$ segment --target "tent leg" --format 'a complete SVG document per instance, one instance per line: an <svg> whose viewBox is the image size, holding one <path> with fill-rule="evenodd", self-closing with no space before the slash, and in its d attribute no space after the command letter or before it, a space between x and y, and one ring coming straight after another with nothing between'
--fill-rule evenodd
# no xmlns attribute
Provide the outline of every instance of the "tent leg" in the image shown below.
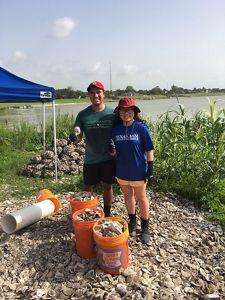
<svg viewBox="0 0 225 300"><path fill-rule="evenodd" d="M42 118L43 134L43 149L45 153L46 147L46 136L45 121L45 103L43 100L42 105Z"/></svg>
<svg viewBox="0 0 225 300"><path fill-rule="evenodd" d="M55 107L55 100L52 101L53 111L53 131L54 145L55 161L55 181L59 180L58 179L57 168L57 154L56 139L56 122Z"/></svg>

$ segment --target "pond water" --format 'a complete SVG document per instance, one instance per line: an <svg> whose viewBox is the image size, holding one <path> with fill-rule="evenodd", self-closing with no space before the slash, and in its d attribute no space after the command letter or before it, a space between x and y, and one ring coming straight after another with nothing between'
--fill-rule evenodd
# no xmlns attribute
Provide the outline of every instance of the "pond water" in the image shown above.
<svg viewBox="0 0 225 300"><path fill-rule="evenodd" d="M18 125L22 122L26 122L35 124L39 125L42 121L42 105L39 106L23 108L9 108L0 110L0 126L12 128L14 125ZM179 111L178 103L176 98L170 98L170 99L146 100L140 100L136 101L137 106L140 108L144 117L150 117L154 121L162 115L169 111ZM198 111L209 111L209 100L216 100L216 108L225 108L225 94L224 96L198 97L183 97L179 98L180 103L184 105L186 112L187 116L192 116ZM61 115L68 113L73 114L74 118L75 118L79 111L83 109L89 105L89 103L85 103L79 104L78 103L61 105L57 105L57 100L56 102L56 115L60 114ZM46 120L52 118L52 104L46 106ZM113 101L106 104L113 107L117 106L118 101Z"/></svg>

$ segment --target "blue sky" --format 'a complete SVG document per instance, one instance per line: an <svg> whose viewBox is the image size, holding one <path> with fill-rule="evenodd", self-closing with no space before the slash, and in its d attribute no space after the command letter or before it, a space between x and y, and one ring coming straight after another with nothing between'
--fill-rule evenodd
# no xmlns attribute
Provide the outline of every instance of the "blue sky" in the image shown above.
<svg viewBox="0 0 225 300"><path fill-rule="evenodd" d="M85 0L13 0L0 0L0 66L26 79L57 88L62 88L70 86L76 89L85 90L89 83L94 80L102 81L108 90L110 86L110 65L111 63L112 89L125 89L127 85L131 85L136 89L150 89L158 85L162 88L169 89L172 84L186 88L202 87L211 88L216 87L225 88L225 0L219 0L98 0L93 1Z"/></svg>

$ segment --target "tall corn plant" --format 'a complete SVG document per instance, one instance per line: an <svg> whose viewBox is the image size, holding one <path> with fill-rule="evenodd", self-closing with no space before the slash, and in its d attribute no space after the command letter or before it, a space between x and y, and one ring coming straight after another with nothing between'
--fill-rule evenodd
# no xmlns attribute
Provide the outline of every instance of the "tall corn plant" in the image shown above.
<svg viewBox="0 0 225 300"><path fill-rule="evenodd" d="M210 112L205 114L200 112L191 118L186 117L184 108L179 102L179 111L169 112L155 124L154 131L156 166L157 177L162 181L172 185L194 196L198 197L208 189L214 182L219 181L224 178L225 158L225 146L224 142L225 126L225 114L223 108L215 112L215 102L210 102Z"/></svg>

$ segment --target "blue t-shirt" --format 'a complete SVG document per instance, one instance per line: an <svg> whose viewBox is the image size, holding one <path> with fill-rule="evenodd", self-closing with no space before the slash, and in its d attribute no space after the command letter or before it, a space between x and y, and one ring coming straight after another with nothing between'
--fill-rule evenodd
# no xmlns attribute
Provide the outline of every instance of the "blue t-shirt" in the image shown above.
<svg viewBox="0 0 225 300"><path fill-rule="evenodd" d="M134 120L133 124L127 127L123 126L123 124L118 124L113 128L111 137L115 145L117 155L117 159L116 176L121 179L125 180L134 181L144 180L146 173L147 166L146 159L146 152L154 149L153 143L149 129L144 125L140 122Z"/></svg>

